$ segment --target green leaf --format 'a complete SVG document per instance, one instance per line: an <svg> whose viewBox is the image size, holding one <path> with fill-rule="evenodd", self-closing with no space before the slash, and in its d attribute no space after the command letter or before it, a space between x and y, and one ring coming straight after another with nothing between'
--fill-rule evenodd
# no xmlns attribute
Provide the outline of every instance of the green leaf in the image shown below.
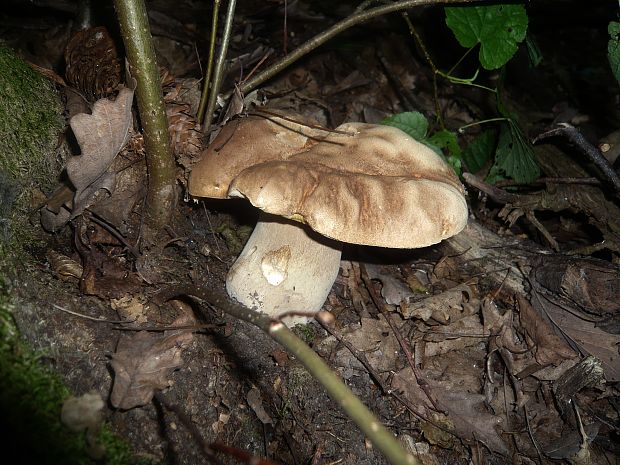
<svg viewBox="0 0 620 465"><path fill-rule="evenodd" d="M462 158L470 172L475 173L481 170L493 157L496 143L496 133L492 130L485 130L474 139L463 151Z"/></svg>
<svg viewBox="0 0 620 465"><path fill-rule="evenodd" d="M461 149L458 143L457 136L456 134L445 129L438 131L428 138L428 142L442 149L447 149L449 156L454 157L460 158L461 154Z"/></svg>
<svg viewBox="0 0 620 465"><path fill-rule="evenodd" d="M523 5L509 4L499 5L455 7L445 7L446 23L462 46L469 49L480 43L479 59L482 66L486 69L492 70L500 67L510 60L517 50L518 44L524 40L526 34L528 22L527 14Z"/></svg>
<svg viewBox="0 0 620 465"><path fill-rule="evenodd" d="M460 177L462 173L462 161L460 157L453 156L451 155L446 158L447 163L452 167L456 174Z"/></svg>
<svg viewBox="0 0 620 465"><path fill-rule="evenodd" d="M507 180L507 178L503 172L495 165L493 165L489 171L488 175L485 179L486 184L494 185L501 181Z"/></svg>
<svg viewBox="0 0 620 465"><path fill-rule="evenodd" d="M384 119L381 123L387 125L400 129L418 141L423 141L426 139L428 128L428 122L425 116L418 112L403 112Z"/></svg>
<svg viewBox="0 0 620 465"><path fill-rule="evenodd" d="M496 154L495 166L502 171L509 177L520 183L527 183L531 182L537 178L539 174L539 169L534 158L533 148L529 142L525 137L516 123L510 120L509 124L503 126L500 133Z"/></svg>
<svg viewBox="0 0 620 465"><path fill-rule="evenodd" d="M616 22L610 22L608 26L608 31L610 38L608 45L608 58L611 68L612 72L620 85L620 37L619 39L620 31L620 23Z"/></svg>
<svg viewBox="0 0 620 465"><path fill-rule="evenodd" d="M413 138L424 144L430 148L443 158L447 163L451 165L459 176L461 172L461 162L460 157L461 153L456 134L450 132L446 130L441 130L429 137L427 137L429 123L425 116L418 112L405 112L394 115L383 120L381 123L395 127L403 131ZM449 156L445 156L442 149L447 147Z"/></svg>

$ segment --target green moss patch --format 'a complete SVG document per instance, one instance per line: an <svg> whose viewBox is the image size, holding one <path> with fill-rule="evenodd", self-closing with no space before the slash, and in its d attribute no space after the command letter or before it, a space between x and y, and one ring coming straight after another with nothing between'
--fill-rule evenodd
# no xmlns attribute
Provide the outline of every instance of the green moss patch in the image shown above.
<svg viewBox="0 0 620 465"><path fill-rule="evenodd" d="M52 186L56 183L59 167L56 152L60 136L65 126L62 106L58 94L50 82L15 55L11 49L0 44L0 173L17 181L24 187L29 185Z"/></svg>

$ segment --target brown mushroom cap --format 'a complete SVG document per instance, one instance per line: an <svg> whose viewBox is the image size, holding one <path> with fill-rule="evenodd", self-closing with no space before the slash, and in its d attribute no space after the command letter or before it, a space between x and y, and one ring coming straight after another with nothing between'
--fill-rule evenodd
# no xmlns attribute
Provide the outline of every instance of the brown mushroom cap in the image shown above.
<svg viewBox="0 0 620 465"><path fill-rule="evenodd" d="M317 131L284 119L276 117L267 118L255 116L249 116L244 118L233 120L223 127L221 131L202 154L199 162L193 167L189 180L189 192L192 196L214 198L226 198L230 183L234 177L248 167L269 161L286 159L291 155L307 148L316 142L308 137L325 136L325 131Z"/></svg>
<svg viewBox="0 0 620 465"><path fill-rule="evenodd" d="M431 149L394 127L359 123L346 123L337 128L352 135L332 133L323 141L302 152L296 153L286 159L272 160L250 166L239 173L230 184L228 196L245 197L255 206L265 212L304 222L322 235L344 242L394 248L416 248L434 244L459 232L466 225L468 212L463 187L450 167Z"/></svg>

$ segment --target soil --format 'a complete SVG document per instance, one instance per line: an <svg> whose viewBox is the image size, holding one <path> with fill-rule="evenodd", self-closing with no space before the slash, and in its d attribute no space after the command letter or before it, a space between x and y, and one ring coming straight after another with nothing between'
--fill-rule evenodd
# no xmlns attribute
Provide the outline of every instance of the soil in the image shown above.
<svg viewBox="0 0 620 465"><path fill-rule="evenodd" d="M189 297L174 305L156 305L154 299L160 290L179 284L223 289L226 274L247 236L243 228L255 224L256 212L241 200L186 202L182 192L168 227L149 235L144 232L143 202L138 201L123 222L124 240L120 242L88 214L52 235L39 228L21 266L15 317L23 338L44 355L41 361L58 372L75 395L96 392L105 400L105 418L116 433L130 442L137 456L159 463L205 464L204 444L216 449L222 463L253 463L244 453L285 464L383 464L387 462L298 361L259 329ZM523 399L495 396L492 406L472 397L501 390L484 381L487 371L506 389L514 385L503 375L513 367L492 354L507 349L472 331L460 348L441 349L443 341L427 339L422 347L420 333L441 331L441 310L427 303L434 313L431 320L388 300L386 290L390 284L414 303L456 287L455 304L443 299L438 307L464 315L461 332L481 330L490 312L504 317L518 311L517 295L505 291L470 263L462 264L440 245L412 252L346 246L343 267L324 308L335 316L334 330L367 355L373 374L320 324L313 321L294 330L344 378L349 388L425 463L509 463L511 453L524 462L538 461L536 448L527 439L532 427L547 445L567 436L552 428L578 431L574 423L561 421L552 398L550 381L529 377L518 380L534 414L527 426L520 409L512 410L503 429L516 435L495 446L495 411L502 402L518 404ZM430 117L435 110L432 73L398 15L352 28L266 84L268 98L332 128L345 121L377 122L394 113L414 108ZM579 128L595 142L618 126L618 114L608 103L619 96L612 76L605 71L606 23L613 19L613 7L602 1L584 11L574 5L561 8L564 20L558 32L547 26L546 4L530 7L531 27L546 58L541 68L528 68L526 51L520 50L506 71L506 91L511 107L518 108L529 135L535 135L562 117L587 116ZM165 384L151 390L153 399L131 408L115 408L111 397L118 374L111 364L123 343L137 336L134 326L155 339L174 334L164 328L176 324L180 315L194 327L166 350L178 350L181 358L163 376ZM297 2L288 24L290 38L282 44L282 17L276 12L281 2L241 2L230 54L236 57L261 45L271 46L280 57L285 46L290 51L352 9L346 2L333 11L331 5ZM409 408L412 404L431 412L416 393L382 388L407 386L408 360L370 294L382 289L384 304L392 314L400 333L429 359L417 361L434 389L446 391L445 378L461 379L455 385L467 386L467 394L450 401L487 407L477 420L466 406L460 415L473 425L475 439L461 434L442 435ZM195 30L206 31L190 1L164 2L150 2L159 56L175 77L182 79L200 78L194 51ZM62 73L57 44L66 42L70 27L60 1L46 6L56 14L42 24L41 11L24 10L41 40L35 51L19 27L3 27L4 38L27 58ZM550 246L538 230L522 219L508 226L497 215L503 205L484 199L469 185L468 201L477 218L471 220L511 240L513 249L534 247L550 254ZM494 100L474 89L441 81L438 91L448 129L453 129L493 114ZM618 394L611 382L606 387L581 393L589 418L604 418L595 448L610 463L617 459ZM438 9L421 9L414 21L438 67L448 68L462 52L452 38ZM584 213L543 216L543 222L566 249L593 243ZM50 258L51 249L82 265L89 278L65 276ZM366 263L374 290L366 287L356 262ZM609 264L617 259L617 252L602 250L593 256ZM514 349L515 364L524 368L532 361ZM515 316L514 344L526 342ZM586 72L605 75L595 85L584 76ZM206 42L196 41L202 62L207 55ZM403 97L402 89L415 89L414 103ZM140 248L140 257L131 256L125 241ZM484 83L497 82L497 73L484 73ZM451 326L447 342L459 338L458 328ZM227 76L226 90L230 90L239 70ZM184 182L184 170L179 168L180 188ZM173 19L184 28L175 32ZM464 137L464 144L475 136L472 132ZM475 60L464 65L475 70Z"/></svg>

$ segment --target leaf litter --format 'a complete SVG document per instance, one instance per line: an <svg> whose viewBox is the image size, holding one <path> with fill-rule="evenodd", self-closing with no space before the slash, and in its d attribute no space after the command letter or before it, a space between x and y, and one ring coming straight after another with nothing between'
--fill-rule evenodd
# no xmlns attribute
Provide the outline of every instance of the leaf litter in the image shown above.
<svg viewBox="0 0 620 465"><path fill-rule="evenodd" d="M165 389L171 385L170 378L171 373L183 365L182 352L194 340L193 329L166 330L163 333L144 331L121 335L115 352L112 357L110 364L114 372L114 380L110 400L113 406L120 409L129 409L144 405L150 402L157 390ZM195 323L195 319L188 312L178 317L171 326L185 326Z"/></svg>
<svg viewBox="0 0 620 465"><path fill-rule="evenodd" d="M536 459L536 451L528 435L532 433L548 453L559 459L572 457L582 438L574 422L567 422L555 409L551 388L577 365L576 348L608 358L605 374L612 373L618 362L613 338L577 320L569 324L581 332L566 331L573 341L556 331L556 325L565 330L566 323L559 318L543 319L544 311L529 304L526 295L516 297L516 303L500 293L482 296L477 294L481 283L471 276L466 282L466 267L449 257L435 265L432 282L423 285L434 294L427 297L413 287L396 266L388 266L375 273L368 267L371 278L381 281L383 298L393 311L392 318L414 350L416 363L443 411L436 411L405 360L390 326L383 315L377 315L353 265L346 278L349 295L330 296L330 303L351 310L350 300L361 317L344 315L336 321L343 326L344 338L366 356L373 368L404 398L424 409L427 419L420 420L410 417L406 407L396 417L382 411L385 420L393 424L395 430L420 427L435 453L438 446L451 448L460 458L467 454L458 438L475 448L481 444L502 454L516 450ZM114 404L124 409L147 404L154 391L169 388L173 371L183 366L182 354L191 344L191 333L167 331L163 333L144 332L122 334L112 361L115 371ZM121 210L126 193L113 200L112 190L119 192L118 184L122 171L108 163L111 153L111 149L92 172L73 172L80 189L80 201L94 209L112 199L105 216L120 228L130 209ZM91 237L93 260L85 268L95 284L104 270L121 282L132 263L112 267L105 263L118 259L118 244L112 247ZM135 288L113 284L109 286L91 286L95 294L105 299L114 297L116 310L129 319L146 317ZM357 390L367 370L333 339L327 338L318 346ZM246 402L260 420L282 421L273 412L271 402L264 390L237 386L238 393L247 392ZM226 412L212 417L218 435L236 427L234 409L238 400L227 385L217 385L218 379L210 379L219 393L227 393ZM187 280L187 267L191 265L191 278L197 282L204 278L188 246L173 256L180 264L182 278ZM367 106L348 102L347 117L360 118L369 113ZM161 269L163 249L156 249L151 267ZM311 73L316 76L335 71L321 62ZM592 399L600 399L610 387L597 387L602 391L588 392ZM588 435L594 437L600 422L584 425ZM215 262L209 261L204 274L211 274ZM116 173L116 182L106 181L107 173ZM203 240L207 233L201 235L190 232L189 236ZM582 395L577 391L569 396L572 402ZM117 146L120 141L120 132L111 139ZM143 184L130 176L126 183ZM563 439L573 447L565 448L559 439ZM91 198L91 192L99 192L101 198ZM355 100L364 102L367 95L362 94ZM429 114L435 109L430 105L424 111ZM352 75L349 69L341 78ZM297 100L305 99L298 91ZM523 409L528 423L523 422ZM112 251L102 255L101 249ZM131 198L140 198L136 191Z"/></svg>

